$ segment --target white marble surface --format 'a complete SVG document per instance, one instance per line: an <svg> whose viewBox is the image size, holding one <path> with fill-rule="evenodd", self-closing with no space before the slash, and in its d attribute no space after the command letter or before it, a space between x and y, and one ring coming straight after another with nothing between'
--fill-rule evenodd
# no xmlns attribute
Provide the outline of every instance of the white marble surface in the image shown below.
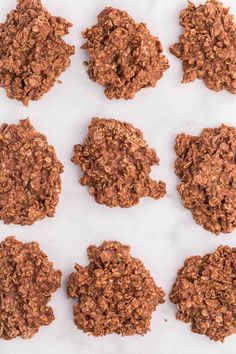
<svg viewBox="0 0 236 354"><path fill-rule="evenodd" d="M0 354L173 354L209 354L234 354L236 346L236 335L226 339L225 344L213 343L207 338L190 332L188 325L175 320L175 308L166 297L165 304L159 306L153 317L151 332L144 337L137 336L126 338L114 335L96 339L85 335L74 326L72 315L72 302L66 298L65 284L68 275L72 270L75 262L86 264L86 247L91 244L99 244L106 240L117 240L132 245L132 254L143 260L156 280L168 295L177 271L187 256L211 252L221 244L236 245L236 231L229 235L215 236L205 231L193 221L191 213L183 208L176 190L177 179L174 174L173 165L175 157L173 149L175 135L181 131L197 134L205 127L213 127L221 123L236 124L236 97L226 92L216 93L208 90L200 81L187 85L181 85L181 63L168 52L168 47L177 40L180 29L178 22L178 13L187 3L182 0L44 0L44 4L54 14L63 16L73 22L74 26L66 40L76 45L76 54L73 58L71 67L62 77L63 85L58 85L40 101L31 103L29 109L25 108L19 103L8 99L0 88L0 122L15 122L20 118L30 116L32 122L37 129L47 135L49 142L55 146L59 157L65 166L63 177L63 191L55 218L39 222L30 227L6 226L0 223L0 239L12 234L24 241L37 240L54 264L63 271L63 286L54 296L51 304L54 309L56 320L48 327L44 327L33 339L26 341L18 339L7 342L0 340ZM168 195L160 201L142 200L139 206L127 210L112 209L96 204L88 194L86 189L78 184L79 169L70 162L73 145L82 141L91 117L96 115L115 118L129 122L142 129L150 146L156 148L161 161L160 167L153 172L156 177L167 182ZM125 9L138 21L146 22L153 33L159 36L169 59L171 67L155 89L146 89L139 93L133 101L108 101L103 94L103 89L89 80L83 66L84 53L78 48L82 42L80 34L85 27L93 24L97 13L107 5L111 5ZM0 21L5 20L5 15L15 4L15 0L0 0ZM225 4L231 6L232 11L236 14L236 4L234 0L225 0Z"/></svg>

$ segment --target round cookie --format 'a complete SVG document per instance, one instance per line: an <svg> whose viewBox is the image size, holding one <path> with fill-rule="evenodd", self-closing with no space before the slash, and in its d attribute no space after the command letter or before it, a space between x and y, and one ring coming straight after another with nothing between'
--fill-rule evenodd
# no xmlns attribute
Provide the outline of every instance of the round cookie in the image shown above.
<svg viewBox="0 0 236 354"><path fill-rule="evenodd" d="M80 183L89 187L89 192L95 199L98 203L113 207L119 206L123 208L127 208L139 203L140 198L149 197L156 199L162 198L166 193L165 183L152 180L149 176L151 170L151 166L159 164L159 159L154 149L149 149L143 137L143 133L138 129L134 128L131 124L125 123L112 119L107 119L93 118L88 129L88 134L83 145L76 145L74 149L74 154L72 161L80 166L83 174Z"/></svg>
<svg viewBox="0 0 236 354"><path fill-rule="evenodd" d="M124 11L110 7L106 7L97 17L98 23L91 28L84 31L83 36L86 41L82 48L87 50L89 58L85 63L88 67L88 76L94 81L105 87L105 93L108 99L117 98L132 99L138 91L146 87L156 87L157 81L162 78L163 74L169 67L168 59L162 53L163 51L162 46L158 38L151 35L145 24L141 23L137 23Z"/></svg>
<svg viewBox="0 0 236 354"><path fill-rule="evenodd" d="M52 16L42 5L41 0L17 0L17 8L9 13L5 22L0 24L0 86L5 89L9 98L15 99L20 101L27 106L30 100L38 100L53 87L57 78L70 66L70 56L74 54L75 48L63 41L62 37L67 34L72 24L60 17Z"/></svg>
<svg viewBox="0 0 236 354"><path fill-rule="evenodd" d="M230 127L222 124L219 128L213 128L204 129L199 136L193 136L185 134L179 134L176 139L175 149L177 156L175 167L176 173L181 181L177 188L180 194L184 206L191 211L196 222L207 230L216 234L223 233L231 233L236 226L236 127Z"/></svg>
<svg viewBox="0 0 236 354"><path fill-rule="evenodd" d="M9 237L0 243L0 338L9 340L19 336L24 339L28 339L35 335L41 326L48 325L54 320L54 316L52 308L47 306L52 294L61 286L61 272L58 270L54 270L53 265L45 254L40 249L38 243L34 242L28 243L23 243L18 241L13 237Z"/></svg>
<svg viewBox="0 0 236 354"><path fill-rule="evenodd" d="M156 309L157 305L163 303L165 294L162 289L156 285L148 270L146 270L142 262L130 255L130 247L114 241L110 241L103 243L100 247L92 246L88 247L88 257L90 262L88 266L83 267L78 264L75 265L75 272L70 275L68 286L68 294L70 298L76 299L77 303L73 306L75 324L80 329L95 336L102 336L114 333L124 336L139 334L144 336L150 329L150 325L152 313Z"/></svg>
<svg viewBox="0 0 236 354"><path fill-rule="evenodd" d="M184 32L179 38L179 42L170 47L170 52L182 61L182 65L184 73L182 83L187 83L195 81L197 79L202 79L207 87L212 90L217 91L226 90L233 94L236 94L236 39L235 35L236 29L236 24L234 16L230 12L229 8L225 7L222 3L216 0L209 0L204 4L197 6L188 0L188 7L181 11L180 16L180 24L183 28Z"/></svg>
<svg viewBox="0 0 236 354"><path fill-rule="evenodd" d="M32 225L35 221L48 217L53 217L58 203L61 190L61 180L60 175L63 171L63 167L61 163L57 158L53 147L49 145L45 136L37 132L30 123L29 119L24 120L20 120L17 125L1 124L0 129L0 217L6 224Z"/></svg>
<svg viewBox="0 0 236 354"><path fill-rule="evenodd" d="M211 340L218 341L222 341L228 336L235 333L236 323L236 288L235 283L236 271L235 267L236 263L236 248L231 248L227 246L222 246L217 248L215 252L202 257L198 256L191 257L185 260L184 265L178 272L177 278L170 295L170 300L177 305L177 313L176 318L186 323L190 323L192 332L207 335Z"/></svg>

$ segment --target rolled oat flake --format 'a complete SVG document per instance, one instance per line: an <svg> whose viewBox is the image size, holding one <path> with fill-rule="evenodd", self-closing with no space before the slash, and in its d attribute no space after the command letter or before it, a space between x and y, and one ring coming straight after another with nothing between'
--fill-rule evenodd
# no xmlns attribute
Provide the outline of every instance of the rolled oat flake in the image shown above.
<svg viewBox="0 0 236 354"><path fill-rule="evenodd" d="M164 303L164 291L156 285L148 270L146 270L142 262L130 255L130 247L115 241L108 241L103 243L100 247L90 246L88 250L89 266L83 267L78 264L75 265L75 272L70 275L68 285L68 293L69 297L77 301L73 308L74 316L74 322L78 328L87 333L97 336L102 336L114 333L124 336L128 336L137 334L144 335L150 330L151 319L152 313L158 305Z"/></svg>
<svg viewBox="0 0 236 354"><path fill-rule="evenodd" d="M5 22L0 24L0 86L5 89L9 98L15 99L21 101L27 106L30 100L38 100L53 87L57 78L70 66L70 57L74 52L74 46L65 43L62 38L68 31L72 24L60 17L52 16L42 5L40 0L17 0L17 8L9 13Z"/></svg>

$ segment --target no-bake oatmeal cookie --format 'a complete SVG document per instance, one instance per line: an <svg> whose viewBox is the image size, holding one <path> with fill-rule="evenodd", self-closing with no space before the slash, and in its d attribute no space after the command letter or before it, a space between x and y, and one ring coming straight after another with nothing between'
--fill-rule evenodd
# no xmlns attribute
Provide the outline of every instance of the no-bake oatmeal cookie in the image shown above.
<svg viewBox="0 0 236 354"><path fill-rule="evenodd" d="M145 24L141 23L137 23L131 18L127 12L110 7L106 7L97 17L98 23L91 28L84 31L82 36L87 40L82 48L87 50L89 58L87 63L89 78L105 87L105 94L110 99L117 98L132 99L138 91L146 87L156 87L157 81L162 78L163 74L169 67L169 63L166 57L162 53L163 51L162 46L158 38L151 35Z"/></svg>
<svg viewBox="0 0 236 354"><path fill-rule="evenodd" d="M150 325L152 313L158 305L164 302L164 291L156 285L148 270L146 270L142 262L130 255L130 247L114 241L111 241L103 243L100 247L92 246L88 247L88 257L90 262L88 266L83 267L78 264L75 265L75 272L70 275L68 286L68 294L70 298L78 300L73 308L75 325L80 329L95 336L101 336L114 333L124 336L139 334L144 336L150 329Z"/></svg>
<svg viewBox="0 0 236 354"><path fill-rule="evenodd" d="M36 334L41 326L48 325L54 320L54 316L52 308L47 306L52 294L61 286L61 272L58 270L54 270L53 265L45 254L40 249L38 243L34 242L28 243L23 243L17 240L13 237L8 237L0 243L0 338L9 340L18 336L24 339L30 338Z"/></svg>
<svg viewBox="0 0 236 354"><path fill-rule="evenodd" d="M134 128L131 124L125 123L112 119L93 118L88 129L88 134L83 145L76 145L74 148L74 154L72 161L76 164L80 165L83 175L80 180L80 184L88 186L89 192L95 199L98 203L113 207L119 206L123 208L127 208L139 203L140 198L145 197L150 197L156 199L162 198L166 193L165 183L152 180L149 175L151 171L151 166L159 164L159 159L154 149L149 149L143 137L143 133L138 129Z"/></svg>
<svg viewBox="0 0 236 354"><path fill-rule="evenodd" d="M193 332L206 335L211 339L215 341L223 341L228 336L236 332L236 248L231 248L227 246L220 246L214 253L206 255L202 257L198 256L191 257L186 260L183 267L178 271L178 275L170 296L171 301L177 305L177 319L190 324Z"/></svg>
<svg viewBox="0 0 236 354"><path fill-rule="evenodd" d="M176 173L181 181L177 188L181 196L183 204L186 208L191 210L193 216L196 222L201 225L207 230L216 234L223 233L231 233L236 226L236 128L223 125L213 129L209 128L203 130L200 136L193 136L185 134L179 134L176 139L176 143L175 147L177 158L175 165Z"/></svg>
<svg viewBox="0 0 236 354"><path fill-rule="evenodd" d="M8 97L21 101L27 106L30 100L38 100L54 86L56 79L70 66L70 57L74 52L74 46L65 43L62 38L68 31L72 24L60 17L52 16L42 5L40 0L17 0L17 4L16 9L11 11L8 15L5 23L0 23L0 86L6 90Z"/></svg>
<svg viewBox="0 0 236 354"><path fill-rule="evenodd" d="M215 91L219 91L224 89L236 95L236 24L234 16L230 13L229 9L224 7L224 5L216 0L208 0L205 4L197 6L189 1L187 8L180 12L180 24L183 28L184 32L179 38L179 42L171 46L170 52L183 61L182 65L184 73L182 83L188 83L197 79L202 79L208 88Z"/></svg>
<svg viewBox="0 0 236 354"><path fill-rule="evenodd" d="M48 144L46 137L42 134L37 132L27 119L25 120L20 120L18 124L2 124L0 127L0 218L4 223L8 224L12 223L22 225L31 225L36 221L45 218L46 216L50 217L54 216L55 210L58 203L61 190L61 180L60 175L63 171L63 167L61 163L57 158L54 148Z"/></svg>

